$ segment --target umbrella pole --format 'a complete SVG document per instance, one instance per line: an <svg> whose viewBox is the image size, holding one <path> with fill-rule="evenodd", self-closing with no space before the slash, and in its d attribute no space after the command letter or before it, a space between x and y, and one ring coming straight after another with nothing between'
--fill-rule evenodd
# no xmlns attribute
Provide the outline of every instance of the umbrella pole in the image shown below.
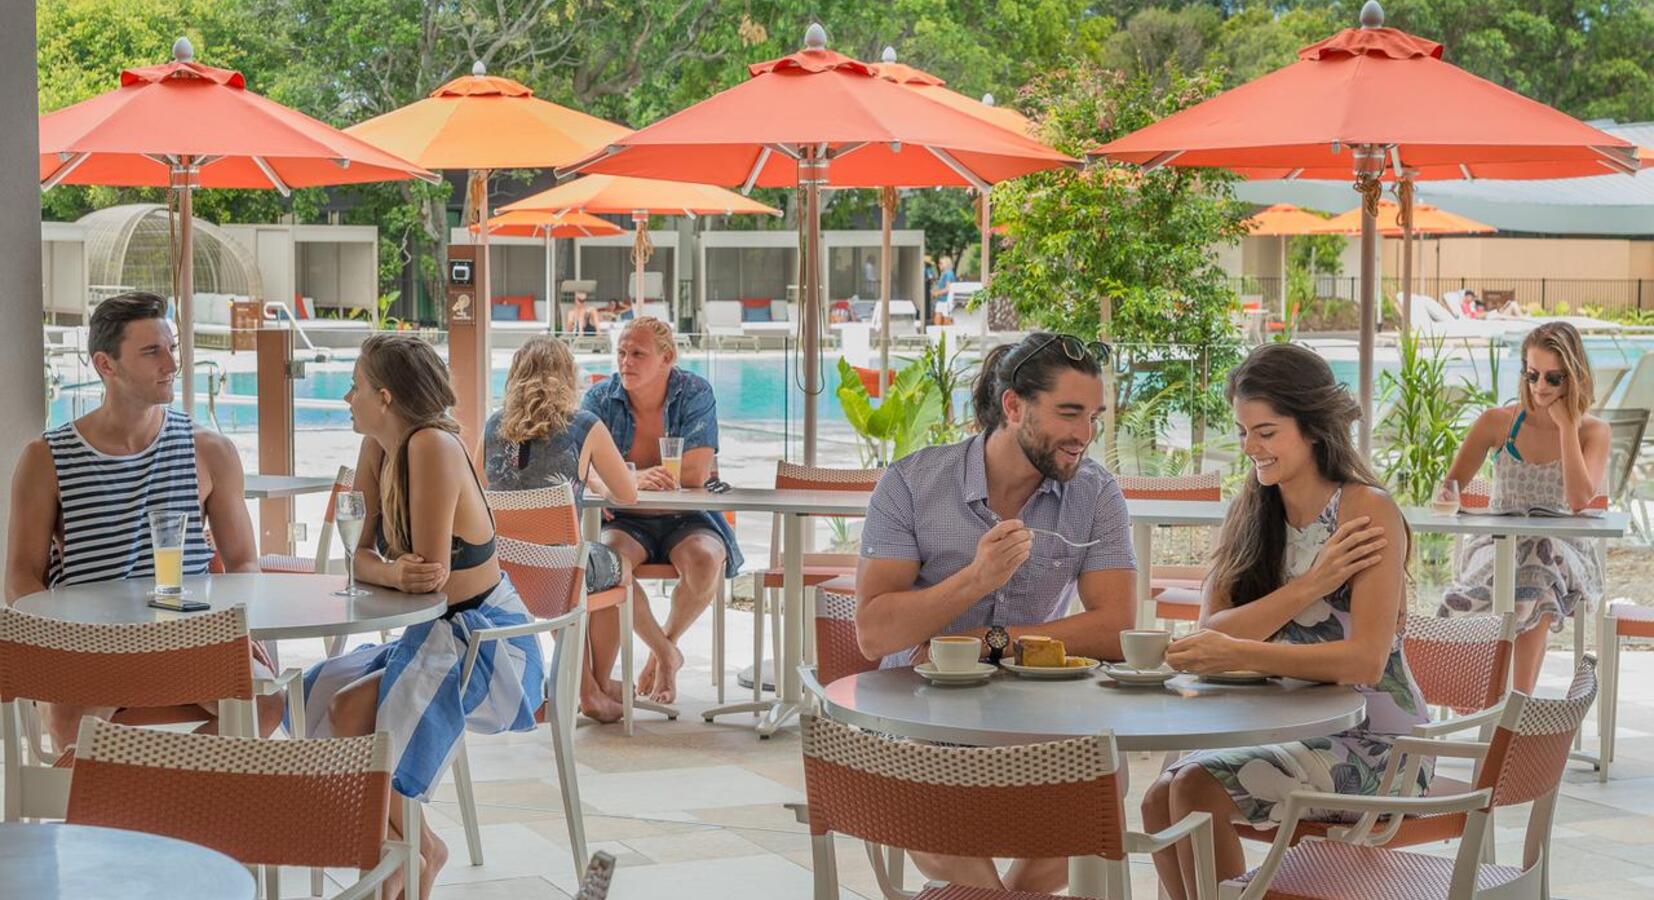
<svg viewBox="0 0 1654 900"><path fill-rule="evenodd" d="M173 189L177 194L180 220L179 259L177 266L177 302L179 353L179 366L182 377L182 411L193 420L195 394L193 372L194 362L193 271L193 196L195 169L189 156L183 156L172 171Z"/></svg>
<svg viewBox="0 0 1654 900"><path fill-rule="evenodd" d="M803 465L810 466L816 465L817 421L817 406L820 392L819 319L821 308L821 263L820 192L827 175L827 160L817 156L815 147L809 147L799 163L800 178L804 183L806 199L807 258L801 326L801 342L804 359L804 378Z"/></svg>
<svg viewBox="0 0 1654 900"><path fill-rule="evenodd" d="M1282 323L1289 321L1287 306L1288 256L1288 236L1282 235L1280 239L1280 266L1279 295Z"/></svg>
<svg viewBox="0 0 1654 900"><path fill-rule="evenodd" d="M546 334L554 334L558 311L556 299L554 292L555 276L555 241L548 226L545 232L545 257L544 262L546 307L548 316Z"/></svg>
<svg viewBox="0 0 1654 900"><path fill-rule="evenodd" d="M991 197L989 192L981 192L980 197L981 212L979 225L981 246L979 279L983 286L984 290L987 289L991 274Z"/></svg>
<svg viewBox="0 0 1654 900"><path fill-rule="evenodd" d="M633 254L635 285L633 303L633 316L634 320L642 315L644 300L644 276L647 257L647 236L646 231L648 220L648 213L635 209L632 214L634 225L634 247Z"/></svg>
<svg viewBox="0 0 1654 900"><path fill-rule="evenodd" d="M1413 231L1412 226L1413 200L1413 184L1410 179L1405 179L1397 186L1400 202L1400 220L1403 230L1402 288L1400 333L1405 336L1409 333L1410 323L1411 297L1413 293L1412 266Z"/></svg>
<svg viewBox="0 0 1654 900"><path fill-rule="evenodd" d="M1375 264L1378 200L1382 190L1377 174L1360 172L1357 179L1357 189L1363 197L1360 239L1361 258L1358 393L1362 416L1359 429L1360 451L1370 456L1373 418L1373 365L1377 284ZM1381 149L1374 147L1364 147L1357 150L1358 166L1364 149L1382 164Z"/></svg>
<svg viewBox="0 0 1654 900"><path fill-rule="evenodd" d="M891 235L896 196L896 188L886 187L881 189L880 205L881 209L880 315L880 350L877 381L878 393L881 398L885 385L886 373L889 367L889 355L891 339L890 326L890 305L892 258Z"/></svg>

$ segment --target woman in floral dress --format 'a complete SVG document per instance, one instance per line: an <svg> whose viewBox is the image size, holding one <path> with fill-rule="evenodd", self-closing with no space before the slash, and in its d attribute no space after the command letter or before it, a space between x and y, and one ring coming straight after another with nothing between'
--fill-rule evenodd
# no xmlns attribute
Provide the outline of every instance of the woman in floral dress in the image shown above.
<svg viewBox="0 0 1654 900"><path fill-rule="evenodd" d="M1543 325L1528 334L1522 345L1523 368L1518 384L1519 404L1487 410L1472 426L1447 476L1464 486L1478 473L1490 451L1495 455L1491 511L1520 513L1538 507L1564 512L1585 510L1602 489L1610 448L1610 428L1605 421L1587 414L1594 402L1594 386L1580 334L1571 324L1558 322ZM1514 661L1514 688L1532 693L1550 632L1561 630L1577 604L1598 602L1605 582L1602 561L1585 539L1518 538L1516 549L1515 609L1519 634ZM1496 547L1492 536L1478 536L1467 542L1458 560L1458 583L1445 593L1439 613L1444 616L1491 614Z"/></svg>
<svg viewBox="0 0 1654 900"><path fill-rule="evenodd" d="M1279 824L1287 796L1296 790L1376 795L1395 738L1427 720L1427 708L1402 658L1400 627L1405 609L1404 579L1410 536L1397 506L1382 488L1350 437L1360 409L1318 354L1291 344L1271 344L1258 348L1230 374L1227 392L1253 472L1229 509L1206 584L1200 631L1172 643L1167 660L1178 669L1199 673L1247 670L1354 686L1365 697L1367 718L1353 729L1324 738L1189 754L1168 768L1147 791L1142 808L1146 828L1158 831L1196 810L1212 814L1219 881L1244 873L1245 861L1235 823L1267 829ZM1192 895L1193 856L1182 846L1154 854L1161 882L1173 899ZM1427 785L1434 766L1425 765L1419 777Z"/></svg>

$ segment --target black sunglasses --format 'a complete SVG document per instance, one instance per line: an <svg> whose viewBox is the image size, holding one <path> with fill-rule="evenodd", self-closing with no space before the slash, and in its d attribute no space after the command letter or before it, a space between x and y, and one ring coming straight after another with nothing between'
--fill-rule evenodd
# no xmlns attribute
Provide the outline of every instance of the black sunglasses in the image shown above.
<svg viewBox="0 0 1654 900"><path fill-rule="evenodd" d="M1560 387L1566 382L1566 376L1564 372L1553 371L1545 373L1543 377L1548 385L1552 387ZM1540 371L1529 368L1524 370L1523 376L1530 385L1537 384L1541 376Z"/></svg>
<svg viewBox="0 0 1654 900"><path fill-rule="evenodd" d="M1013 382L1019 369L1030 360L1036 357L1053 344L1058 344L1069 359L1078 362L1091 358L1100 366L1107 365L1111 356L1111 348L1107 343L1100 341L1084 341L1072 335L1064 334L1053 334L1047 338L1038 346L1026 354L1012 368L1007 378L1007 382Z"/></svg>

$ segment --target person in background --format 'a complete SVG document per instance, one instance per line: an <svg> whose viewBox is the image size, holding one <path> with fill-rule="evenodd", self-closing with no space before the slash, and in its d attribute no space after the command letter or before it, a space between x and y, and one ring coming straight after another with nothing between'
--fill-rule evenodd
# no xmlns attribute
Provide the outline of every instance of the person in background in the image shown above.
<svg viewBox="0 0 1654 900"><path fill-rule="evenodd" d="M1263 829L1279 827L1289 793L1300 790L1375 795L1396 737L1429 720L1429 712L1402 656L1406 564L1411 538L1400 511L1350 437L1361 409L1318 354L1297 344L1263 344L1230 373L1226 392L1252 472L1227 511L1204 590L1200 630L1169 645L1167 661L1175 669L1200 675L1247 669L1309 681L1353 685L1365 699L1366 717L1358 727L1330 737L1188 754L1167 768L1145 793L1141 811L1148 831L1161 830L1197 810L1211 814L1218 881L1240 876L1247 866L1235 822ZM1162 886L1174 900L1193 896L1194 862L1187 846L1159 851L1153 856ZM1428 762L1420 773L1419 793L1428 786L1434 765Z"/></svg>
<svg viewBox="0 0 1654 900"><path fill-rule="evenodd" d="M616 374L587 391L581 406L608 427L621 454L636 466L638 489L671 491L681 483L662 465L659 438L682 438L681 485L699 487L714 474L718 441L717 402L711 385L703 378L676 366L676 348L671 327L657 318L642 315L625 326L617 344ZM657 702L670 703L676 699L676 676L684 661L675 644L711 603L722 579L735 577L743 561L732 527L724 517L705 511L686 513L654 513L637 510L620 510L607 517L601 539L634 567L649 563L671 563L679 573L664 631L668 643L654 651L638 678L638 690ZM634 584L636 609L647 605L647 595Z"/></svg>
<svg viewBox="0 0 1654 900"><path fill-rule="evenodd" d="M1528 333L1521 347L1523 367L1518 383L1518 404L1486 410L1470 428L1446 477L1457 482L1461 490L1477 475L1490 451L1495 458L1490 511L1521 513L1538 506L1561 512L1583 512L1603 490L1610 451L1610 426L1588 412L1594 404L1594 385L1580 333L1569 323L1551 321ZM1515 610L1519 633L1514 660L1513 688L1532 693L1550 634L1560 631L1577 604L1600 601L1604 583L1603 563L1584 538L1516 538ZM1496 547L1491 536L1469 537L1458 559L1457 583L1445 592L1439 614L1446 616L1492 614Z"/></svg>
<svg viewBox="0 0 1654 900"><path fill-rule="evenodd" d="M996 347L985 358L972 395L978 434L958 443L921 449L894 463L878 482L867 510L857 576L856 638L863 654L889 668L923 662L930 639L944 634L980 637L988 659L996 663L1019 635L1036 634L1062 639L1070 653L1120 660L1119 632L1133 627L1135 566L1126 501L1114 477L1087 454L1105 404L1101 367L1108 359L1107 345L1039 331L1016 344ZM915 864L930 878L969 886L1050 893L1067 883L1067 861L1061 858L1017 860L1002 880L993 860L914 853ZM1084 611L1069 616L1070 601L1076 596ZM1055 535L1091 545L1076 548Z"/></svg>
<svg viewBox="0 0 1654 900"><path fill-rule="evenodd" d="M958 280L955 274L951 257L943 256L938 263L940 270L934 281L930 291L930 297L933 303L947 299L949 288Z"/></svg>
<svg viewBox="0 0 1654 900"><path fill-rule="evenodd" d="M925 259L923 271L923 296L922 300L923 308L922 312L923 324L927 327L935 323L934 312L933 284L937 274L934 263L928 258Z"/></svg>
<svg viewBox="0 0 1654 900"><path fill-rule="evenodd" d="M148 517L153 510L188 514L182 569L184 576L207 574L215 553L225 572L259 572L254 533L243 495L243 470L238 451L226 436L193 424L182 412L171 408L178 371L177 343L164 298L145 292L128 292L106 299L95 307L87 329L90 362L105 386L101 404L83 417L50 430L25 447L14 469L7 539L5 594L8 603L52 587L154 577L154 556ZM43 724L59 752L74 743L82 716L111 717L116 709L41 704ZM281 722L284 698L278 694L257 698L260 729L268 737ZM186 721L206 720L203 731L216 730L216 703L186 713ZM257 676L272 677L269 656L255 643L253 669Z"/></svg>
<svg viewBox="0 0 1654 900"><path fill-rule="evenodd" d="M477 460L490 490L517 491L573 483L578 500L584 488L594 487L621 504L636 503L636 482L607 427L591 411L580 408L578 370L573 356L564 342L543 335L530 338L514 355L505 384L502 408L487 419ZM615 722L622 717L621 685L610 677L620 650L619 609L611 607L594 612L588 619L588 647L583 663L580 703L582 712L600 722ZM630 565L605 543L588 543L587 590L590 595L630 582ZM646 603L635 609L635 629L652 651L664 656L670 653L670 644Z"/></svg>
<svg viewBox="0 0 1654 900"><path fill-rule="evenodd" d="M596 334L600 311L587 305L588 294L584 291L575 291L571 308L564 315L564 332L571 334Z"/></svg>

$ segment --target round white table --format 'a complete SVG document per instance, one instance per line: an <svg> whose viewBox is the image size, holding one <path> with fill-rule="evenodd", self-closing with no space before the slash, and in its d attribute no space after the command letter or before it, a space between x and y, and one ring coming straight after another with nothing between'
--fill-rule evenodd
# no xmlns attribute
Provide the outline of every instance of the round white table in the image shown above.
<svg viewBox="0 0 1654 900"><path fill-rule="evenodd" d="M352 598L334 596L332 592L344 587L344 575L238 573L186 577L183 584L188 598L209 603L216 610L243 603L247 608L249 631L256 641L340 636L398 628L438 618L448 605L444 593L412 595L377 586L358 583L368 593ZM84 623L143 623L196 614L157 609L147 606L154 580L143 578L58 587L23 597L13 605L20 611L34 615Z"/></svg>
<svg viewBox="0 0 1654 900"><path fill-rule="evenodd" d="M1161 687L1124 687L1102 676L1060 681L1030 680L1002 672L978 686L933 686L908 667L873 671L839 679L827 687L822 710L833 719L869 729L916 739L979 746L1024 744L1112 732L1122 751L1157 751L1226 748L1325 736L1356 726L1365 716L1364 698L1350 687L1274 678L1261 685L1218 685L1180 674Z"/></svg>
<svg viewBox="0 0 1654 900"><path fill-rule="evenodd" d="M252 900L255 895L255 882L247 869L221 852L173 838L119 829L60 824L0 823L0 896L41 900L67 900L116 895L133 900L178 900L185 898L210 898L214 900Z"/></svg>

